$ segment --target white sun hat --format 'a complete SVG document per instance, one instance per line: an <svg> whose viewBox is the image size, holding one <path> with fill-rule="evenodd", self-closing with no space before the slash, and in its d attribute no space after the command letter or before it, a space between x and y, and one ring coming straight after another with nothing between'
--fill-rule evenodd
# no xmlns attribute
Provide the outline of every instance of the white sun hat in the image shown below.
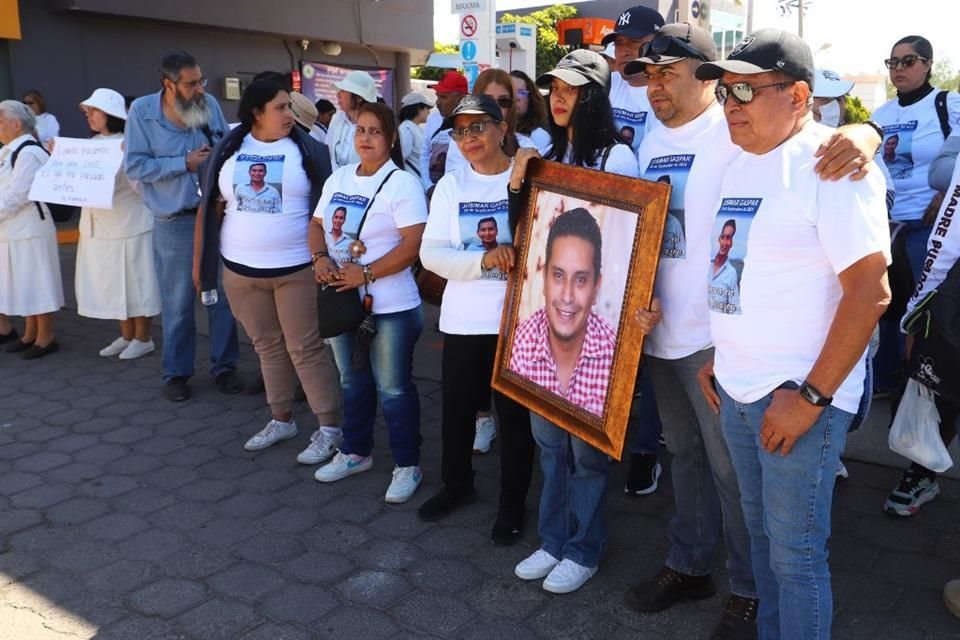
<svg viewBox="0 0 960 640"><path fill-rule="evenodd" d="M127 119L125 100L121 94L114 90L106 88L96 88L89 98L80 103L80 107L90 107L98 109L109 115L125 120Z"/></svg>

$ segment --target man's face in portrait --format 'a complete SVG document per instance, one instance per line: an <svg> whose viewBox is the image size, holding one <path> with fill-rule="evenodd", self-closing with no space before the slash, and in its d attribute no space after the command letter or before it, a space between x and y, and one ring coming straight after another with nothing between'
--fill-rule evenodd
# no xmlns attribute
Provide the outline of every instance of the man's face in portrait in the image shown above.
<svg viewBox="0 0 960 640"><path fill-rule="evenodd" d="M582 341L585 336L589 315L596 301L602 280L594 267L594 245L581 237L569 235L555 238L550 257L545 269L544 295L551 340L570 341Z"/></svg>

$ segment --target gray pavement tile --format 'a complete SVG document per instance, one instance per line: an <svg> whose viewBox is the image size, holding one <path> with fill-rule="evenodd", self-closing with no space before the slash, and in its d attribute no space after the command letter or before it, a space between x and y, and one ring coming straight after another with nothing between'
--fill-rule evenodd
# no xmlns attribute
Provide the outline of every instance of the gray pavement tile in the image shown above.
<svg viewBox="0 0 960 640"><path fill-rule="evenodd" d="M259 518L278 509L283 505L273 496L265 494L248 492L239 492L217 503L216 507L219 512L227 516L250 518Z"/></svg>
<svg viewBox="0 0 960 640"><path fill-rule="evenodd" d="M419 589L427 591L452 594L459 593L471 593L476 590L486 577L473 566L465 562L456 560L427 557L407 569L402 573Z"/></svg>
<svg viewBox="0 0 960 640"><path fill-rule="evenodd" d="M83 462L73 462L52 470L44 474L46 480L56 482L70 483L75 485L80 482L98 477L105 473L101 465Z"/></svg>
<svg viewBox="0 0 960 640"><path fill-rule="evenodd" d="M204 579L237 562L226 549L194 544L171 553L158 563L165 574L174 577L197 579Z"/></svg>
<svg viewBox="0 0 960 640"><path fill-rule="evenodd" d="M156 411L167 416L167 420L153 426L156 433L179 438L186 438L191 435L209 429L210 425L209 421L179 417L174 418L172 414L162 409Z"/></svg>
<svg viewBox="0 0 960 640"><path fill-rule="evenodd" d="M39 451L39 452L21 457L14 461L14 468L21 471L31 473L41 473L64 465L71 461L70 455L53 451Z"/></svg>
<svg viewBox="0 0 960 640"><path fill-rule="evenodd" d="M142 411L141 403L124 401L118 401L103 406L97 409L97 415L104 417L113 417L124 418Z"/></svg>
<svg viewBox="0 0 960 640"><path fill-rule="evenodd" d="M171 491L191 482L200 477L200 473L193 469L177 467L162 466L152 471L139 474L144 483L148 484L162 490Z"/></svg>
<svg viewBox="0 0 960 640"><path fill-rule="evenodd" d="M568 594L564 596L550 596L551 602L537 614L528 619L526 623L539 631L542 635L559 640L579 640L583 638L607 638L616 632L618 625L614 618L597 614L596 609L588 603L583 606L576 606L569 596L574 594ZM689 635L677 634L677 638L698 637L695 632ZM582 595L583 591L593 585L587 584L577 593Z"/></svg>
<svg viewBox="0 0 960 640"><path fill-rule="evenodd" d="M105 418L97 417L86 421L72 425L71 430L74 433L87 434L105 434L110 433L122 427L123 423L120 419L114 418Z"/></svg>
<svg viewBox="0 0 960 640"><path fill-rule="evenodd" d="M81 483L78 488L78 492L86 496L94 498L113 498L134 490L139 486L138 481L132 477L119 475L113 475L107 474Z"/></svg>
<svg viewBox="0 0 960 640"><path fill-rule="evenodd" d="M73 496L75 491L75 487L64 484L44 484L16 493L11 498L11 502L18 507L43 509L64 501Z"/></svg>
<svg viewBox="0 0 960 640"><path fill-rule="evenodd" d="M235 480L257 470L257 465L251 460L246 458L242 459L232 458L222 458L211 461L196 468L200 475L207 478L227 480Z"/></svg>
<svg viewBox="0 0 960 640"><path fill-rule="evenodd" d="M339 578L355 570L356 566L354 562L340 553L329 553L321 551L310 551L287 561L277 566L285 575L303 583L321 585L328 585L333 583Z"/></svg>
<svg viewBox="0 0 960 640"><path fill-rule="evenodd" d="M103 441L112 443L128 445L150 437L153 433L150 429L143 427L123 426L104 433L101 437Z"/></svg>
<svg viewBox="0 0 960 640"><path fill-rule="evenodd" d="M163 456L164 461L169 465L188 468L192 469L205 463L220 458L221 454L217 448L192 445L186 446Z"/></svg>
<svg viewBox="0 0 960 640"><path fill-rule="evenodd" d="M471 622L469 626L456 635L463 640L488 640L492 638L499 640L527 640L541 637L535 628L512 621L483 619ZM643 635L644 640L647 640L647 636Z"/></svg>
<svg viewBox="0 0 960 640"><path fill-rule="evenodd" d="M386 608L412 592L411 584L404 578L396 573L363 569L350 575L338 583L334 588L343 598L355 605L365 607Z"/></svg>
<svg viewBox="0 0 960 640"><path fill-rule="evenodd" d="M43 481L41 476L35 473L31 473L20 471L8 471L0 476L0 494L11 496L20 491L26 490L41 484Z"/></svg>
<svg viewBox="0 0 960 640"><path fill-rule="evenodd" d="M147 514L176 503L176 497L152 487L137 487L117 495L110 500L110 504L119 511L141 514Z"/></svg>
<svg viewBox="0 0 960 640"><path fill-rule="evenodd" d="M1 588L12 582L19 581L24 577L41 569L43 565L35 554L17 551L11 551L4 549L0 553L0 588Z"/></svg>
<svg viewBox="0 0 960 640"><path fill-rule="evenodd" d="M957 567L943 561L942 559L923 554L903 552L881 551L873 567L874 573L904 587L924 588L931 584L942 585L948 581L957 578Z"/></svg>
<svg viewBox="0 0 960 640"><path fill-rule="evenodd" d="M327 521L323 522L301 534L300 539L312 550L330 552L346 552L372 537L365 529L351 524Z"/></svg>
<svg viewBox="0 0 960 640"><path fill-rule="evenodd" d="M540 588L540 581L526 583L512 576L504 576L499 579L493 578L488 579L478 588L471 591L468 601L473 608L492 619L503 618L520 621L528 619L537 611L547 605L550 599L548 594Z"/></svg>
<svg viewBox="0 0 960 640"><path fill-rule="evenodd" d="M312 625L312 629L322 640L342 640L346 638L362 638L366 640L378 640L387 638L396 634L399 630L392 618L385 614L371 609L342 606L329 613Z"/></svg>
<svg viewBox="0 0 960 640"><path fill-rule="evenodd" d="M294 536L278 534L257 534L234 546L231 551L238 557L253 562L259 562L269 564L280 562L302 555L306 550L305 545Z"/></svg>
<svg viewBox="0 0 960 640"><path fill-rule="evenodd" d="M105 544L101 541L96 541L88 539L84 539L77 543L67 546L50 549L43 554L43 559L51 565L59 569L79 574L95 570L115 562L124 556L112 545Z"/></svg>
<svg viewBox="0 0 960 640"><path fill-rule="evenodd" d="M320 508L320 514L334 521L361 524L367 522L380 513L385 509L385 504L382 499L377 499L349 494L334 499ZM322 488L327 491L336 490L331 486Z"/></svg>
<svg viewBox="0 0 960 640"><path fill-rule="evenodd" d="M10 513L5 512L2 518L0 518L0 535L6 536L21 530L36 526L44 520L43 516L40 512L22 509L18 509Z"/></svg>
<svg viewBox="0 0 960 640"><path fill-rule="evenodd" d="M936 555L950 562L957 563L956 566L960 567L960 533L952 532L944 532L936 536L932 551Z"/></svg>
<svg viewBox="0 0 960 640"><path fill-rule="evenodd" d="M303 532L318 524L322 518L316 509L304 509L284 506L264 516L254 523L257 528L265 532L296 534Z"/></svg>
<svg viewBox="0 0 960 640"><path fill-rule="evenodd" d="M43 443L63 437L70 432L65 428L60 426L40 426L22 431L15 437L22 442L28 442ZM44 422L50 425L69 424L76 421L86 419L80 416L77 420L69 420L64 422L53 419L64 414L72 414L75 416L79 413L71 409L60 414L56 414L45 418Z"/></svg>
<svg viewBox="0 0 960 640"><path fill-rule="evenodd" d="M291 625L282 625L270 622L268 622L249 631L239 638L239 640L311 640L315 637L313 633L304 629Z"/></svg>
<svg viewBox="0 0 960 640"><path fill-rule="evenodd" d="M925 631L912 626L899 612L884 612L864 614L848 614L844 612L840 612L835 619L832 631L834 637L838 640L932 640L932 636Z"/></svg>
<svg viewBox="0 0 960 640"><path fill-rule="evenodd" d="M264 622L264 618L249 605L234 601L217 598L208 601L182 615L176 619L177 623L189 633L205 640L231 640L241 635L246 631Z"/></svg>
<svg viewBox="0 0 960 640"><path fill-rule="evenodd" d="M69 453L74 453L100 443L96 436L88 434L78 434L70 433L52 440L45 445L45 449Z"/></svg>
<svg viewBox="0 0 960 640"><path fill-rule="evenodd" d="M928 633L955 633L960 635L960 621L944 605L942 594L942 589L904 589L897 602L895 610L901 613L901 617L911 621L914 627L921 629ZM955 578L957 567L953 567Z"/></svg>
<svg viewBox="0 0 960 640"><path fill-rule="evenodd" d="M204 502L217 502L235 493L237 489L233 483L223 480L198 479L190 483L177 488L175 492L178 497L185 500Z"/></svg>
<svg viewBox="0 0 960 640"><path fill-rule="evenodd" d="M3 445L0 449L0 460L4 460L15 461L19 459L35 453L41 450L41 445L34 443L30 443L16 442ZM0 491L4 491L1 487Z"/></svg>
<svg viewBox="0 0 960 640"><path fill-rule="evenodd" d="M169 506L150 513L147 519L154 525L163 528L170 528L185 531L190 531L215 518L216 513L211 506L193 502L175 502Z"/></svg>
<svg viewBox="0 0 960 640"><path fill-rule="evenodd" d="M83 387L75 387L84 394L77 398L69 398L69 403L74 409L81 410L94 411L115 402L115 397L107 395L92 395L88 390Z"/></svg>
<svg viewBox="0 0 960 640"><path fill-rule="evenodd" d="M206 581L212 588L229 597L236 598L251 602L259 599L263 596L284 586L286 581L282 575L274 569L266 566L245 562L240 562L209 577Z"/></svg>
<svg viewBox="0 0 960 640"><path fill-rule="evenodd" d="M88 448L73 454L74 460L85 463L101 465L102 466L129 454L130 450L127 446L118 444L101 443L98 438L98 443Z"/></svg>
<svg viewBox="0 0 960 640"><path fill-rule="evenodd" d="M219 547L230 548L257 533L256 529L250 526L249 520L245 518L231 518L219 517L202 524L189 531L191 538L197 542L206 545Z"/></svg>
<svg viewBox="0 0 960 640"><path fill-rule="evenodd" d="M125 418L124 422L132 426L151 427L171 421L171 412L163 410L141 410L130 415ZM157 432L161 432L158 428Z"/></svg>
<svg viewBox="0 0 960 640"><path fill-rule="evenodd" d="M272 493L302 481L289 471L279 470L261 469L239 479L236 484L240 487L248 491L263 493Z"/></svg>
<svg viewBox="0 0 960 640"><path fill-rule="evenodd" d="M150 561L162 566L162 560L170 555L187 550L190 546L190 542L186 535L180 532L155 528L148 528L113 546L117 553L129 559Z"/></svg>
<svg viewBox="0 0 960 640"><path fill-rule="evenodd" d="M310 623L318 619L339 606L338 600L326 589L309 585L291 584L270 595L261 602L258 607L266 615L272 619L280 621L298 623L308 627Z"/></svg>
<svg viewBox="0 0 960 640"><path fill-rule="evenodd" d="M868 542L872 546L898 551L907 550L918 552L925 552L931 547L933 540L917 523L906 520L896 520L892 518L883 516L860 517L852 533L852 537L863 542Z"/></svg>
<svg viewBox="0 0 960 640"><path fill-rule="evenodd" d="M39 594L50 602L66 602L75 596L78 583L77 579L70 573L58 569L46 568L38 572L33 573L16 583L5 588L3 596L0 600L13 602L18 599L14 594L18 593ZM33 603L32 598L27 601Z"/></svg>
<svg viewBox="0 0 960 640"><path fill-rule="evenodd" d="M460 558L472 556L475 551L484 547L492 546L486 531L481 533L475 529L470 529L442 524L433 528L416 538L417 544L434 556L449 558Z"/></svg>
<svg viewBox="0 0 960 640"><path fill-rule="evenodd" d="M118 475L132 475L149 474L149 472L165 466L162 459L157 456L137 453L131 453L122 457L107 464L106 468L110 473Z"/></svg>
<svg viewBox="0 0 960 640"><path fill-rule="evenodd" d="M183 448L187 445L181 439L164 435L157 435L150 438L135 443L132 447L135 451L152 456L163 456Z"/></svg>
<svg viewBox="0 0 960 640"><path fill-rule="evenodd" d="M385 510L366 524L367 530L379 537L412 540L426 531L436 526L436 523L422 521L417 517L415 512L403 511L388 506Z"/></svg>
<svg viewBox="0 0 960 640"><path fill-rule="evenodd" d="M478 615L459 599L447 595L420 593L414 593L390 609L389 613L402 624L429 633L435 633L439 635L448 635L461 628Z"/></svg>
<svg viewBox="0 0 960 640"><path fill-rule="evenodd" d="M55 524L79 524L97 517L109 510L109 506L104 501L83 497L75 497L61 503L46 510L47 520Z"/></svg>
<svg viewBox="0 0 960 640"><path fill-rule="evenodd" d="M128 595L125 600L135 611L150 616L157 616L163 618L172 618L198 605L209 597L206 587L202 583L194 581L181 579L161 578Z"/></svg>
<svg viewBox="0 0 960 640"><path fill-rule="evenodd" d="M51 549L70 545L79 540L82 536L80 532L74 528L45 525L23 530L7 538L10 548L30 552L41 552ZM38 512L23 510L19 510L13 515L26 514L33 514ZM5 516L0 522L7 520Z"/></svg>
<svg viewBox="0 0 960 640"><path fill-rule="evenodd" d="M351 554L358 563L369 568L390 571L394 571L406 569L418 564L425 555L418 547L405 541L374 538L353 549Z"/></svg>
<svg viewBox="0 0 960 640"><path fill-rule="evenodd" d="M120 596L145 584L159 577L159 570L154 564L140 560L123 559L88 573L84 577L84 583L90 588L106 594Z"/></svg>
<svg viewBox="0 0 960 640"><path fill-rule="evenodd" d="M837 611L861 613L890 611L903 591L903 587L873 575L869 575L841 570L832 570L831 577L833 590L837 604Z"/></svg>

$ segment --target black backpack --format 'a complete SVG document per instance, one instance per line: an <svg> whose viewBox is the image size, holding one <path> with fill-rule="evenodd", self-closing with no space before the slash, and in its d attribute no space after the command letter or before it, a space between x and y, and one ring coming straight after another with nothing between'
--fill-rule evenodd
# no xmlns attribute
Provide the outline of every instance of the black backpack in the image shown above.
<svg viewBox="0 0 960 640"><path fill-rule="evenodd" d="M60 223L69 221L79 209L79 207L54 203L42 203L47 206L55 223ZM19 146L11 155L11 170L13 169L17 160L19 154L23 148L30 146L40 147L46 153L46 149L38 142L34 140L28 140ZM41 219L45 219L43 208L39 202L34 202Z"/></svg>
<svg viewBox="0 0 960 640"><path fill-rule="evenodd" d="M923 299L904 324L908 331L916 335L909 369L913 377L930 388L950 404L960 408L960 261L957 261L937 288Z"/></svg>

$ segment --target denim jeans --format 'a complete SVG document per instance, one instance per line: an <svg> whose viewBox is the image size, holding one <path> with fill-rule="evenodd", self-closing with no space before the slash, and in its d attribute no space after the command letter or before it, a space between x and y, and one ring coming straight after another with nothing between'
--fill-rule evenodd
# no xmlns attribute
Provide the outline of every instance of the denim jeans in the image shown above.
<svg viewBox="0 0 960 640"><path fill-rule="evenodd" d="M163 338L162 353L163 378L165 382L175 377L190 378L195 372L196 341L195 306L197 295L192 282L193 236L196 219L195 215L176 215L171 218L156 218L153 235L154 256L161 297L162 331ZM210 347L210 375L215 377L226 371L235 369L239 358L237 327L224 291L221 284L218 288L218 302L207 308Z"/></svg>
<svg viewBox="0 0 960 640"><path fill-rule="evenodd" d="M542 548L556 558L571 560L585 567L597 567L606 544L607 534L604 512L610 461L606 454L556 426L537 414L530 412L532 434L540 449L541 468L544 478L539 510L538 531L543 541Z"/></svg>
<svg viewBox="0 0 960 640"><path fill-rule="evenodd" d="M369 348L369 361L361 368L353 368L351 361L354 349L355 332L349 332L330 339L340 376L343 399L342 443L340 450L346 454L370 456L374 445L374 429L378 400L388 429L390 445L395 464L402 467L419 465L421 438L420 429L420 403L418 393L412 378L412 366L414 347L423 329L423 314L421 305L409 310L386 314L375 314L376 331Z"/></svg>
<svg viewBox="0 0 960 640"><path fill-rule="evenodd" d="M721 387L721 425L736 469L745 520L750 533L754 572L759 595L758 628L760 640L828 640L831 636L833 602L826 544L831 530L831 509L836 470L853 415L830 406L825 408L809 431L797 440L788 456L766 451L760 444L759 431L764 415L772 400L772 393L755 402L747 404L734 401Z"/></svg>
<svg viewBox="0 0 960 640"><path fill-rule="evenodd" d="M662 431L662 425L659 414L652 383L649 374L644 374L642 369L638 373L634 396L628 421L628 436L629 449L632 454L657 454L659 450L659 441Z"/></svg>
<svg viewBox="0 0 960 640"><path fill-rule="evenodd" d="M673 361L645 355L644 364L656 391L658 404L664 423L664 433L667 449L674 455L671 470L675 504L675 512L666 529L670 545L665 564L673 570L689 575L701 576L711 573L713 556L722 532L727 552L726 566L729 576L731 592L742 597L757 598L750 553L750 536L744 520L735 468L721 430L719 418L707 403L699 387L696 377L697 371L714 356L712 347Z"/></svg>

